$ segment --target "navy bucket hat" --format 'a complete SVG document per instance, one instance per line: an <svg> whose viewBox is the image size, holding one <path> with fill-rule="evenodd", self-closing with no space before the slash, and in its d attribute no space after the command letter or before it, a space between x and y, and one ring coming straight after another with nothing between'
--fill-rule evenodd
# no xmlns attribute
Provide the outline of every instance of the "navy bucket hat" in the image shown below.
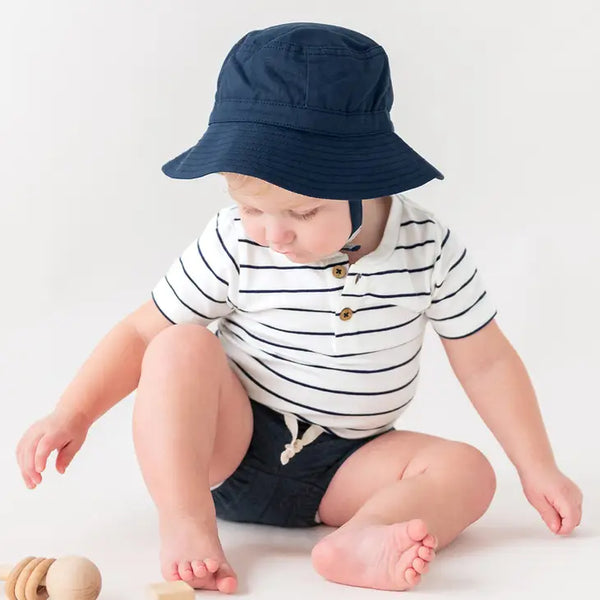
<svg viewBox="0 0 600 600"><path fill-rule="evenodd" d="M361 33L335 25L298 22L281 24L248 33L233 46L225 58L218 77L214 104L205 133L197 144L165 164L161 170L171 178L191 179L218 172L233 172L253 176L293 192L317 198L350 200L354 234L361 220L361 200L389 195L418 187L435 178L444 179L443 175L396 134L390 117L393 95L388 59L383 47Z"/></svg>

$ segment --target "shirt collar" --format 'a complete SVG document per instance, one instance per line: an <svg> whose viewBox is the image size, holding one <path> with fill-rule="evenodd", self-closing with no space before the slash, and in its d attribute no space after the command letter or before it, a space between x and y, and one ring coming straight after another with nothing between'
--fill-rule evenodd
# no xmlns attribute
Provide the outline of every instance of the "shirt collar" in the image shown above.
<svg viewBox="0 0 600 600"><path fill-rule="evenodd" d="M356 264L360 264L360 266L369 266L382 263L388 260L394 251L398 241L398 234L401 222L403 207L401 199L399 194L393 194L391 197L391 203L385 228L380 243L373 251L359 259ZM346 257L344 253L339 253L340 256Z"/></svg>

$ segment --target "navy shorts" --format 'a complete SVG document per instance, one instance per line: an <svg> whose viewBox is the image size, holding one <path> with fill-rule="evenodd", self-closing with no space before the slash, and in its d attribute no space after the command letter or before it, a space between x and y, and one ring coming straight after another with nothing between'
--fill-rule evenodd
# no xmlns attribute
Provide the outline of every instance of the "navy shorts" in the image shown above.
<svg viewBox="0 0 600 600"><path fill-rule="evenodd" d="M218 518L230 521L256 523L286 527L308 527L318 525L317 513L321 500L338 468L354 451L381 434L359 439L346 439L324 432L306 446L285 465L281 464L280 457L286 443L291 442L292 434L285 424L283 415L261 404L251 400L254 422L254 430L248 451L236 471L220 485L211 490ZM308 423L298 422L298 436L301 437L308 427Z"/></svg>

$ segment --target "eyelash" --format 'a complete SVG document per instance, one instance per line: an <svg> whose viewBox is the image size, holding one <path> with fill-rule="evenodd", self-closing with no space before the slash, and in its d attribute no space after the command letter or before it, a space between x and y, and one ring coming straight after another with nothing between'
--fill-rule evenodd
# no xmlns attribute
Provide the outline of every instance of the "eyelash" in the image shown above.
<svg viewBox="0 0 600 600"><path fill-rule="evenodd" d="M315 209L307 213L296 215L294 215L303 220L308 220L315 216L317 212L318 209Z"/></svg>
<svg viewBox="0 0 600 600"><path fill-rule="evenodd" d="M317 213L318 209L314 209L308 213L300 214L296 214L292 213L294 217L303 220L308 220L314 217ZM259 211L246 207L242 207L242 211L246 214L251 216L255 216L262 213Z"/></svg>

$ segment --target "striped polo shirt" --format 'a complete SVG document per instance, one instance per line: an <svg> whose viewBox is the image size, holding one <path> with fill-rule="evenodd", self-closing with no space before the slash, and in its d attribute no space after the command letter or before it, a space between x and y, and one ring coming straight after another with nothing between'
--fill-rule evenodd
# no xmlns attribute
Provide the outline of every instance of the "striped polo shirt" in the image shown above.
<svg viewBox="0 0 600 600"><path fill-rule="evenodd" d="M183 252L156 285L151 294L159 310L173 323L197 323L205 326L217 319L217 333L231 366L252 399L282 413L290 413L300 420L316 424L342 438L360 438L389 430L415 396L419 375L420 353L428 320L440 336L452 339L465 337L479 330L494 318L496 311L467 250L448 227L403 194L393 195L390 211L381 242L377 248L351 265L342 251L310 264L297 264L248 238L241 222L237 205L225 207L213 216L202 233Z"/></svg>

